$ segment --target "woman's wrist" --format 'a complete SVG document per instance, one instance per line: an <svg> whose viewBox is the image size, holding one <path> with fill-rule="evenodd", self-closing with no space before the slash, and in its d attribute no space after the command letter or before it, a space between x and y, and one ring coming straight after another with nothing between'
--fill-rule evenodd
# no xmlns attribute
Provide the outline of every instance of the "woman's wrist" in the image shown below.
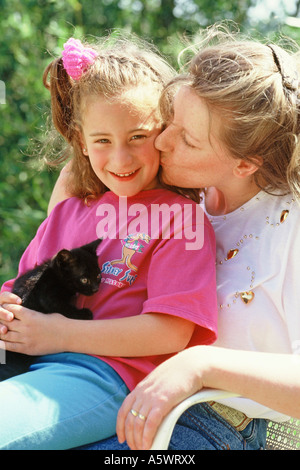
<svg viewBox="0 0 300 470"><path fill-rule="evenodd" d="M212 378L213 364L211 347L202 345L200 346L196 346L186 349L178 354L174 359L177 357L176 361L178 367L190 372L187 376L191 382L189 385L193 392L199 391L203 388L212 388Z"/></svg>
<svg viewBox="0 0 300 470"><path fill-rule="evenodd" d="M237 351L233 351L217 347L204 345L195 347L195 350L193 356L193 360L197 365L196 381L204 388L213 388L231 391L232 385L232 375L233 363L238 360L236 355Z"/></svg>

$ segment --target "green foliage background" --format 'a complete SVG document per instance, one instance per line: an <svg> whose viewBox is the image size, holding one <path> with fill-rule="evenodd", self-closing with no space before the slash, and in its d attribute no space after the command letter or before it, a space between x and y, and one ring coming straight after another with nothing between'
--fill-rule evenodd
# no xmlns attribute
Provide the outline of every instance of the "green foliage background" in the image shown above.
<svg viewBox="0 0 300 470"><path fill-rule="evenodd" d="M249 18L249 8L256 5L258 0L81 0L0 0L0 85L5 86L6 96L5 105L0 93L0 154L1 158L0 175L0 285L6 280L16 275L19 258L34 235L40 223L46 216L48 202L57 174L46 169L41 171L32 165L34 158L30 149L45 131L44 125L49 111L49 96L42 84L42 74L45 67L51 60L51 56L60 55L63 44L70 36L78 38L89 35L101 36L115 28L131 31L153 42L175 64L178 51L178 39L182 34L193 35L198 29L223 19L234 20L242 30L251 28L256 33L275 34L280 30L298 40L300 30L282 24L284 15L278 18L270 11L269 21ZM293 11L285 12L290 15L298 16L297 3ZM285 11L284 1L282 1L279 11Z"/></svg>

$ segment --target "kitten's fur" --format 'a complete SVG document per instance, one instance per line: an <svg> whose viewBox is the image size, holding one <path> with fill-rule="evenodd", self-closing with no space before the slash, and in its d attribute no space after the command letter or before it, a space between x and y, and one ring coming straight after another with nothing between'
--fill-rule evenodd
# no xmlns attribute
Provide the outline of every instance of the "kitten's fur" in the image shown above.
<svg viewBox="0 0 300 470"><path fill-rule="evenodd" d="M98 239L93 242L75 249L69 250L61 250L51 259L24 274L15 280L12 292L19 296L22 300L22 305L33 310L44 313L60 313L68 318L79 319L93 319L92 312L87 308L79 309L71 303L77 293L89 296L95 294L98 290L101 280L101 272L98 263L98 258L96 252L98 246L101 240ZM34 357L8 351L6 351L6 364L0 364L0 381L27 371L30 364L34 361Z"/></svg>
<svg viewBox="0 0 300 470"><path fill-rule="evenodd" d="M92 312L88 309L78 309L71 303L76 293L78 293L89 296L97 292L101 280L101 276L96 250L101 240L98 239L88 244L71 250L61 250L52 258L16 279L12 291L22 299L22 305L33 310L44 313L60 313L67 317L77 319L92 319Z"/></svg>

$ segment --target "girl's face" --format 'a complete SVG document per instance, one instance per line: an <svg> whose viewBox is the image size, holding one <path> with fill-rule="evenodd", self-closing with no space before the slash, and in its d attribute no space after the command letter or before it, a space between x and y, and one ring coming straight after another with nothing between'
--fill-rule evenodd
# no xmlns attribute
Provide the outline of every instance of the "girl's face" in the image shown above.
<svg viewBox="0 0 300 470"><path fill-rule="evenodd" d="M145 118L142 114L121 103L111 102L100 96L96 96L90 99L83 114L82 133L83 153L88 156L92 167L98 178L113 192L119 196L133 196L143 190L159 187L157 176L159 165L159 152L154 146L154 142L161 129L152 117Z"/></svg>
<svg viewBox="0 0 300 470"><path fill-rule="evenodd" d="M230 157L222 145L219 135L222 117L217 116L213 113L209 113L209 110L203 99L198 96L195 91L187 87L183 86L176 95L174 103L174 119L164 131L156 138L156 146L161 152L162 179L165 183L187 188L209 187L214 186L221 190L225 189L225 185L230 185L232 181L232 170L236 165L237 161Z"/></svg>

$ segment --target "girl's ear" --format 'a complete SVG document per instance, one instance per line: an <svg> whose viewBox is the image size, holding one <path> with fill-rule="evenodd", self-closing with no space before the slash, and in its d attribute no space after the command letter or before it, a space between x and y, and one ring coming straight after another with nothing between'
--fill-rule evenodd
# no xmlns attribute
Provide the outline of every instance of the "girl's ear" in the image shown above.
<svg viewBox="0 0 300 470"><path fill-rule="evenodd" d="M86 156L88 156L87 146L86 145L84 137L80 129L78 127L77 130L78 134L80 142L80 143L82 150L83 154Z"/></svg>
<svg viewBox="0 0 300 470"><path fill-rule="evenodd" d="M243 160L239 160L237 165L234 167L233 171L234 175L240 178L244 178L249 176L255 173L263 163L263 161L262 157L256 157L252 159L250 160L252 161Z"/></svg>

